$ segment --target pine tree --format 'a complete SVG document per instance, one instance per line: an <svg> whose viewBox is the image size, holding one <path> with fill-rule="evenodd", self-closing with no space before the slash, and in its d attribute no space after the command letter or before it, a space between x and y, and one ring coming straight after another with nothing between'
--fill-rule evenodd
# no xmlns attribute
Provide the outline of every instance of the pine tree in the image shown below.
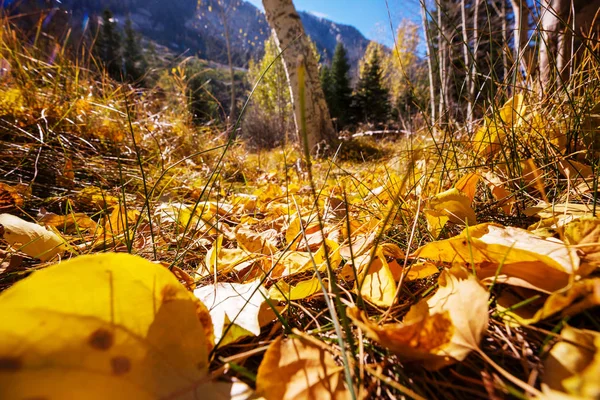
<svg viewBox="0 0 600 400"><path fill-rule="evenodd" d="M116 22L111 11L109 9L105 9L102 18L102 25L98 34L98 37L96 45L96 51L100 59L104 64L107 71L112 78L119 79L121 76L121 66L122 62L121 51L121 38L117 29Z"/></svg>
<svg viewBox="0 0 600 400"><path fill-rule="evenodd" d="M345 48L341 42L338 42L333 56L331 69L332 89L332 93L330 107L330 111L332 118L336 118L338 122L338 126L341 128L348 124L350 117L350 105L352 93L349 76L350 66L347 59L347 53Z"/></svg>
<svg viewBox="0 0 600 400"><path fill-rule="evenodd" d="M383 84L383 74L381 66L381 59L377 48L368 55L368 59L364 60L364 65L362 69L353 102L357 117L359 121L378 125L386 122L390 114L389 91Z"/></svg>
<svg viewBox="0 0 600 400"><path fill-rule="evenodd" d="M327 103L331 114L332 113L333 97L334 93L333 92L334 88L333 87L333 81L330 67L326 65L322 65L320 71L320 80L321 84L325 97Z"/></svg>
<svg viewBox="0 0 600 400"><path fill-rule="evenodd" d="M139 81L145 74L147 67L147 63L141 49L139 43L140 39L138 34L133 30L131 19L127 18L125 25L125 33L124 54L123 56L125 68L125 74L128 79L134 81Z"/></svg>

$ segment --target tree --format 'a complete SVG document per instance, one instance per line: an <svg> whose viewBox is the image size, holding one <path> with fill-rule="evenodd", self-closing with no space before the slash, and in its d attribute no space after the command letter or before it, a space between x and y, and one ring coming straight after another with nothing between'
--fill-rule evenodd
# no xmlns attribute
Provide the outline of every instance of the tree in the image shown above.
<svg viewBox="0 0 600 400"><path fill-rule="evenodd" d="M127 18L125 25L125 38L123 60L124 58L125 72L126 78L133 81L140 81L146 72L147 67L147 63L139 44L140 38L138 34L133 30L131 19Z"/></svg>
<svg viewBox="0 0 600 400"><path fill-rule="evenodd" d="M377 125L386 122L389 116L390 111L389 96L389 90L384 86L379 46L374 46L372 51L366 53L362 63L361 73L354 98L354 106L360 121Z"/></svg>
<svg viewBox="0 0 600 400"><path fill-rule="evenodd" d="M346 126L349 121L350 115L350 105L352 93L349 76L350 66L348 62L346 49L341 42L338 42L333 56L331 70L330 69L332 88L331 97L330 110L332 118L337 118L340 129Z"/></svg>
<svg viewBox="0 0 600 400"><path fill-rule="evenodd" d="M292 109L290 92L283 62L281 58L277 58L279 53L274 36L270 36L264 43L264 55L259 62L250 61L247 78L251 87L260 79L264 72L264 76L256 88L252 96L252 105L260 110L263 115L269 115L276 119L276 127L279 131L280 136L286 131Z"/></svg>
<svg viewBox="0 0 600 400"><path fill-rule="evenodd" d="M332 110L333 98L333 92L334 90L333 85L333 81L330 67L326 65L322 65L320 71L320 81L324 94L327 104L330 110Z"/></svg>
<svg viewBox="0 0 600 400"><path fill-rule="evenodd" d="M337 139L327 105L319 80L318 66L300 19L291 0L263 0L267 21L276 34L276 42L280 51L285 50L282 54L291 94L296 128L301 142L303 138L302 130L305 126L306 140L305 144L311 153L320 154ZM304 104L304 110L300 106Z"/></svg>
<svg viewBox="0 0 600 400"><path fill-rule="evenodd" d="M112 13L109 9L105 9L102 18L102 25L99 31L96 46L97 53L100 59L104 64L106 69L111 77L117 79L121 79L121 66L122 62L121 51L121 38L117 29L117 25Z"/></svg>

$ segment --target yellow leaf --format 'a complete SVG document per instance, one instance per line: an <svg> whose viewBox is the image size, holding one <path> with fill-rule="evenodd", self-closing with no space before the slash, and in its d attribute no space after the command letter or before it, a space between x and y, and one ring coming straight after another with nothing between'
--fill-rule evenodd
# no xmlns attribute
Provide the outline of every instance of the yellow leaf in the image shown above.
<svg viewBox="0 0 600 400"><path fill-rule="evenodd" d="M592 399L600 397L600 382L598 378L600 374L600 333L588 330L581 330L566 325L561 332L561 336L564 340L555 344L544 364L545 373L543 381L550 389L580 398L587 398Z"/></svg>
<svg viewBox="0 0 600 400"><path fill-rule="evenodd" d="M269 289L269 298L279 301L291 301L303 299L313 295L314 294L321 291L321 285L318 278L314 277L310 279L301 281L295 285L291 286L284 282L278 282Z"/></svg>
<svg viewBox="0 0 600 400"><path fill-rule="evenodd" d="M23 206L24 202L23 198L18 189L0 182L0 212L11 212Z"/></svg>
<svg viewBox="0 0 600 400"><path fill-rule="evenodd" d="M436 274L440 272L437 267L434 263L425 261L426 262L418 262L412 265L409 271L406 276L406 280L410 281L418 279L423 279Z"/></svg>
<svg viewBox="0 0 600 400"><path fill-rule="evenodd" d="M486 185L490 190L492 194L502 208L506 215L511 213L512 204L516 201L514 199L505 187L505 182L502 181L498 176L491 172L486 172L484 175Z"/></svg>
<svg viewBox="0 0 600 400"><path fill-rule="evenodd" d="M258 233L249 228L243 226L239 226L235 233L237 242L240 247L250 253L258 253L267 255L271 255L277 251L276 242L277 231L273 229Z"/></svg>
<svg viewBox="0 0 600 400"><path fill-rule="evenodd" d="M212 345L209 333L212 329L207 309L190 293L185 289L167 269L132 255L110 253L81 257L41 270L10 288L0 295L0 311L2 318L0 329L0 398L123 399L190 398L201 395L196 392L197 387L208 379L208 353Z"/></svg>
<svg viewBox="0 0 600 400"><path fill-rule="evenodd" d="M448 220L453 223L464 225L466 222L469 225L473 225L477 223L475 213L471 207L471 201L469 197L455 188L453 188L438 194L429 200L428 208L448 217Z"/></svg>
<svg viewBox="0 0 600 400"><path fill-rule="evenodd" d="M569 223L564 228L564 233L565 241L569 244L576 247L582 254L579 272L580 276L586 276L597 270L600 266L600 218L590 217L583 217L579 219Z"/></svg>
<svg viewBox="0 0 600 400"><path fill-rule="evenodd" d="M454 186L457 189L467 196L470 200L472 202L475 196L477 185L481 178L479 174L475 173L468 173L458 180Z"/></svg>
<svg viewBox="0 0 600 400"><path fill-rule="evenodd" d="M89 230L93 231L97 229L97 223L83 213L75 213L64 215L58 215L51 213L45 213L39 220L39 222L47 226L51 226L66 233L75 233Z"/></svg>
<svg viewBox="0 0 600 400"><path fill-rule="evenodd" d="M95 209L101 210L108 209L119 204L119 199L113 196L108 194L101 189L97 187L93 186L88 186L78 193L76 197L76 201L86 206L91 207Z"/></svg>
<svg viewBox="0 0 600 400"><path fill-rule="evenodd" d="M270 309L264 301L268 296L267 290L260 285L259 280L247 284L223 283L201 287L194 290L194 295L200 299L208 308L213 322L215 340L220 347L248 336L259 336L261 327L260 320L260 313L269 313Z"/></svg>
<svg viewBox="0 0 600 400"><path fill-rule="evenodd" d="M205 256L206 267L200 266L198 272L202 277L212 275L216 272L225 273L232 271L238 265L255 258L253 255L239 248L229 249L223 247L223 236L219 235Z"/></svg>
<svg viewBox="0 0 600 400"><path fill-rule="evenodd" d="M364 264L358 267L364 270L359 273L359 280L355 285L357 290L359 286L358 282L360 282L360 294L366 299L377 305L387 307L391 306L394 301L397 288L396 280L387 262L384 257L377 256L370 264L369 262L370 256L367 256Z"/></svg>
<svg viewBox="0 0 600 400"><path fill-rule="evenodd" d="M529 186L533 186L539 193L545 193L545 183L543 177L543 171L537 167L533 159L530 158L521 163L522 171L522 178Z"/></svg>
<svg viewBox="0 0 600 400"><path fill-rule="evenodd" d="M25 221L17 217L10 214L0 214L0 235L9 245L33 258L37 258L43 261L47 261L66 250L66 242L56 233L48 230L37 224Z"/></svg>
<svg viewBox="0 0 600 400"><path fill-rule="evenodd" d="M505 320L510 322L515 321L522 325L526 325L533 324L550 317L560 312L561 317L572 316L591 308L600 305L600 278L586 279L575 282L569 287L551 294L545 301L542 307L533 313L526 307L521 307L511 311L512 306L523 300L521 299L512 299L504 297L498 299L498 309Z"/></svg>
<svg viewBox="0 0 600 400"><path fill-rule="evenodd" d="M442 230L450 218L443 212L427 209L426 208L423 212L426 218L427 224L427 229L436 240L439 236Z"/></svg>
<svg viewBox="0 0 600 400"><path fill-rule="evenodd" d="M464 359L470 351L477 349L488 322L488 302L489 294L479 283L476 278L469 274L463 269L456 268L449 271L443 271L439 278L439 290L429 300L423 300L412 306L402 323L378 325L370 321L365 314L354 308L348 310L348 315L369 337L398 355L404 361L422 361L427 369L438 369L444 366Z"/></svg>
<svg viewBox="0 0 600 400"><path fill-rule="evenodd" d="M578 162L574 160L559 160L557 165L560 172L567 178L572 179L583 178L587 178L593 175L592 167Z"/></svg>
<svg viewBox="0 0 600 400"><path fill-rule="evenodd" d="M475 264L480 279L488 279L531 288L549 293L564 287L569 283L571 277L578 272L580 260L575 249L570 248L560 240L552 238L542 238L522 229L491 224L481 224L466 229L458 236L445 240L429 243L416 250L413 256L451 263L455 262L465 265ZM497 278L498 268L501 263L502 267Z"/></svg>
<svg viewBox="0 0 600 400"><path fill-rule="evenodd" d="M256 382L256 393L263 396L268 400L274 399L281 400L311 400L315 399L332 400L350 399L350 395L344 384L343 368L337 365L330 353L304 339L298 338L283 339L279 337L269 346L259 367Z"/></svg>

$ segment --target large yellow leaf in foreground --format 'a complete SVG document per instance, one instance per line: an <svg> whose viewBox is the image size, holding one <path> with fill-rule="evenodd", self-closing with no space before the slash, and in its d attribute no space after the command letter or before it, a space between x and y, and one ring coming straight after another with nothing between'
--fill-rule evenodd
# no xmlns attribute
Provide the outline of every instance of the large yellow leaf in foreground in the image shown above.
<svg viewBox="0 0 600 400"><path fill-rule="evenodd" d="M165 268L135 256L120 254L104 254L89 256L82 256L37 272L4 292L0 297L0 399L46 398L51 399L119 399L194 398L200 389L205 394L208 368L208 353L211 340L206 333L213 330L206 308Z"/></svg>
<svg viewBox="0 0 600 400"><path fill-rule="evenodd" d="M344 384L343 367L337 365L331 354L305 339L297 338L283 339L279 336L269 347L258 370L256 385L257 394L263 396L267 400L272 400L347 399L351 398Z"/></svg>
<svg viewBox="0 0 600 400"><path fill-rule="evenodd" d="M414 256L448 263L475 264L477 268L477 273L480 279L496 279L496 273L498 281L534 289L550 293L566 286L572 276L576 274L579 268L580 259L575 249L571 248L558 239L540 237L522 229L491 224L481 224L464 230L459 236L445 240L428 243L415 251Z"/></svg>
<svg viewBox="0 0 600 400"><path fill-rule="evenodd" d="M430 299L421 301L412 307L400 324L377 325L369 320L364 313L355 308L348 310L348 314L358 327L364 330L367 336L388 348L406 361L422 361L428 369L437 369L465 358L469 352L478 348L479 343L488 323L488 304L489 294L480 284L474 276L468 274L466 270L461 268L454 268L442 272L439 278L439 289Z"/></svg>

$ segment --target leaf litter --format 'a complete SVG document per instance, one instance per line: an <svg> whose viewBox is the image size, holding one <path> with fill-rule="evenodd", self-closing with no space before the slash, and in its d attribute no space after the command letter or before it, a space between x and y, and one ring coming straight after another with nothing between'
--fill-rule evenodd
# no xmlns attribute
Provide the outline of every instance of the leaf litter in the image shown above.
<svg viewBox="0 0 600 400"><path fill-rule="evenodd" d="M593 170L582 158L564 157L552 165L530 155L509 165L474 167L469 163L477 156L499 161L510 129L520 129L532 144L540 137L525 132L533 126L554 146L565 146L564 138L539 122L541 116L518 94L482 123L469 143L459 143L462 153L444 155L463 164L454 171L441 170L432 138L416 136L388 144L398 156L379 162L359 164L315 161L316 199L303 174L291 174L288 159L303 157L289 147L271 152L268 163L258 168L237 156L246 150L233 145L221 165L215 155L159 167L143 162L150 191L106 176L97 182L79 183L77 157L64 157L60 183L70 190L50 200L49 211L40 212L36 219L27 214L38 206L20 183L0 184L0 280L4 290L0 295L0 398L84 397L89 398L327 398L432 397L507 396L518 391L539 397L563 396L597 398L599 344L593 316L600 302L598 277L600 226L589 196ZM552 178L565 192L550 200L545 188ZM224 164L249 173L243 184L235 181ZM127 164L124 171L134 177L135 164ZM105 163L117 170L114 159Z"/></svg>

